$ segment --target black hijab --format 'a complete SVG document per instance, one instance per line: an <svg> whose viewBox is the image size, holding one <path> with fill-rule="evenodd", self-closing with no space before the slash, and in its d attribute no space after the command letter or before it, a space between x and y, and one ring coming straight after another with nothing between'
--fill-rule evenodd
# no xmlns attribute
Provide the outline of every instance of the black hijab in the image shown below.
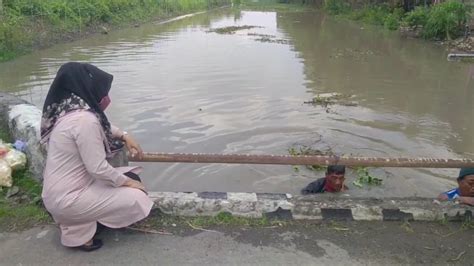
<svg viewBox="0 0 474 266"><path fill-rule="evenodd" d="M41 137L43 143L47 143L50 135L58 119L68 113L75 110L85 109L95 114L99 120L106 136L107 140L104 144L108 155L115 150L120 148L118 143L114 142L112 137L110 124L104 112L100 109L99 102L109 93L113 79L112 75L90 64L73 62L63 64L59 70L50 88L44 104L41 127Z"/></svg>

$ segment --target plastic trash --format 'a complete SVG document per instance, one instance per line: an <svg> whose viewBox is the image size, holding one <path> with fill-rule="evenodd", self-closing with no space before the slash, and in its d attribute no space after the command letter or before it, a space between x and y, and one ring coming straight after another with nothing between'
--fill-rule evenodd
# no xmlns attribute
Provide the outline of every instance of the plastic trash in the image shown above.
<svg viewBox="0 0 474 266"><path fill-rule="evenodd" d="M8 163L4 160L0 159L0 187L11 187L12 185L12 177L11 172L12 174L12 170Z"/></svg>
<svg viewBox="0 0 474 266"><path fill-rule="evenodd" d="M6 155L10 150L9 146L8 145L4 143L0 140L0 159L6 156Z"/></svg>
<svg viewBox="0 0 474 266"><path fill-rule="evenodd" d="M3 159L8 163L12 170L19 170L24 169L26 165L27 159L25 154L17 150L13 149L11 149L6 155Z"/></svg>
<svg viewBox="0 0 474 266"><path fill-rule="evenodd" d="M13 145L14 148L19 151L24 152L26 151L26 143L22 141L18 140L17 139Z"/></svg>

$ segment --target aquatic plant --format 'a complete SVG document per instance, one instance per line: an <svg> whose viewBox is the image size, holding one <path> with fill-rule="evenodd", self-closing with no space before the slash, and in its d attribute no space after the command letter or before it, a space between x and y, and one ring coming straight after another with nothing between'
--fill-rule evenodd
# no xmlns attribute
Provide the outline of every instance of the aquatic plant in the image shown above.
<svg viewBox="0 0 474 266"><path fill-rule="evenodd" d="M366 167L360 167L356 168L357 178L357 179L353 181L353 184L358 187L361 188L365 185L363 184L370 185L375 185L377 186L382 185L383 180L379 178L375 177L371 175Z"/></svg>

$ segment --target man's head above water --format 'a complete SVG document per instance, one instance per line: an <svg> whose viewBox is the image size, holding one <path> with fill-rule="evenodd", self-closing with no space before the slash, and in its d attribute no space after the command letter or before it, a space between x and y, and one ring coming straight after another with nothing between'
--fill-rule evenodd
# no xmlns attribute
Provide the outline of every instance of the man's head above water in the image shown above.
<svg viewBox="0 0 474 266"><path fill-rule="evenodd" d="M459 187L460 196L465 197L474 197L474 168L462 168L457 179Z"/></svg>
<svg viewBox="0 0 474 266"><path fill-rule="evenodd" d="M344 186L345 176L345 166L341 165L331 165L327 167L327 169L325 178L326 180L324 188L326 192L339 192L343 190L344 190L345 184Z"/></svg>
<svg viewBox="0 0 474 266"><path fill-rule="evenodd" d="M301 193L305 195L308 194L320 193L329 192L339 192L343 191L347 189L344 184L345 178L345 166L337 165L329 165L327 169L325 177L312 182L302 189Z"/></svg>

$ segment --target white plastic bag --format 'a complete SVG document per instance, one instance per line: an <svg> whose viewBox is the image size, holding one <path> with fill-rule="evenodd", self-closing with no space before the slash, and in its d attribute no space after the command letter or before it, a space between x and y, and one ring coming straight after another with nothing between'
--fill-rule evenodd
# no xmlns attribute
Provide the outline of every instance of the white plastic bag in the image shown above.
<svg viewBox="0 0 474 266"><path fill-rule="evenodd" d="M3 143L0 139L0 159L4 158L9 151L10 151L10 147L7 144Z"/></svg>
<svg viewBox="0 0 474 266"><path fill-rule="evenodd" d="M27 159L25 154L21 152L14 149L11 149L6 155L4 158L4 160L8 163L12 170L20 170L25 168Z"/></svg>
<svg viewBox="0 0 474 266"><path fill-rule="evenodd" d="M12 185L12 177L11 173L12 171L8 163L4 160L0 159L0 187L11 187Z"/></svg>

